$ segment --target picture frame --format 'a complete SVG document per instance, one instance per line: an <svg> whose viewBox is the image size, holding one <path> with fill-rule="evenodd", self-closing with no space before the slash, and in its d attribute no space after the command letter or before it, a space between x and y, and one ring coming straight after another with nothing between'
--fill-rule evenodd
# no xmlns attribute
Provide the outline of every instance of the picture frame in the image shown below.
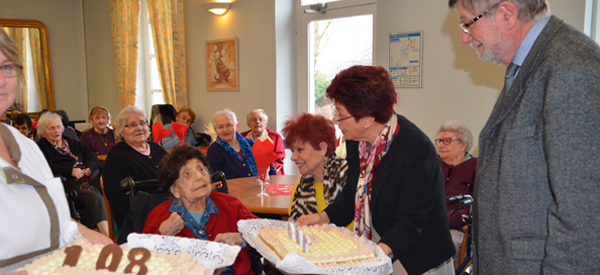
<svg viewBox="0 0 600 275"><path fill-rule="evenodd" d="M238 37L228 38L205 41L205 57L206 62L205 66L206 72L206 85L207 91L239 91L239 72Z"/></svg>

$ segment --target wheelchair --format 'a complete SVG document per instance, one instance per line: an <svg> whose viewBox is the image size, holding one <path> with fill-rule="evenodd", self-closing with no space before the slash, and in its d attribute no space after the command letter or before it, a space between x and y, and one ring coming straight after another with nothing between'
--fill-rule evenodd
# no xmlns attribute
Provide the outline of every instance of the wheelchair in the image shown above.
<svg viewBox="0 0 600 275"><path fill-rule="evenodd" d="M471 274L473 268L472 265L472 218L473 218L471 213L468 215L463 215L462 219L465 224L463 228L464 235L462 243L459 252L458 257L458 263L455 263L455 275L467 275ZM450 214L451 217L456 211L463 209L472 205L473 199L471 195L465 195L461 194L461 195L446 197L446 204L450 204L458 202L458 207L453 210Z"/></svg>

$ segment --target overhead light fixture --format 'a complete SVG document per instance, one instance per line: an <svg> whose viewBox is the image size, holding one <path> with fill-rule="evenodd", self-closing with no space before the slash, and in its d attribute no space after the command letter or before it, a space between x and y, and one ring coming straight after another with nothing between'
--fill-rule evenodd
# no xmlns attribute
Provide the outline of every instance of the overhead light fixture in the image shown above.
<svg viewBox="0 0 600 275"><path fill-rule="evenodd" d="M219 2L217 3L205 3L201 4L203 8L204 8L208 11L216 15L221 16L228 12L229 9L231 5L231 3L227 3Z"/></svg>

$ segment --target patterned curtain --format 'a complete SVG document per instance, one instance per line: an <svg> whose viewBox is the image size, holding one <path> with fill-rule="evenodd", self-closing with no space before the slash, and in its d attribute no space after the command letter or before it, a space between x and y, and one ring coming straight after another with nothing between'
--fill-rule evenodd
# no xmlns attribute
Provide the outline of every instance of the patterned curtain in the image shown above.
<svg viewBox="0 0 600 275"><path fill-rule="evenodd" d="M109 0L110 4L111 27L113 43L115 65L117 88L118 102L119 110L129 105L135 105L137 68L138 56L138 38L140 9L138 0Z"/></svg>
<svg viewBox="0 0 600 275"><path fill-rule="evenodd" d="M188 105L185 53L185 42L184 23L183 0L148 0L149 15L152 28L153 36L164 99L165 103L173 105L177 110Z"/></svg>
<svg viewBox="0 0 600 275"><path fill-rule="evenodd" d="M45 70L43 63L43 58L41 46L41 41L40 37L41 35L39 29L33 28L29 28L29 39L32 58L31 64L33 68L36 89L37 89L38 98L41 109L47 109L46 91Z"/></svg>

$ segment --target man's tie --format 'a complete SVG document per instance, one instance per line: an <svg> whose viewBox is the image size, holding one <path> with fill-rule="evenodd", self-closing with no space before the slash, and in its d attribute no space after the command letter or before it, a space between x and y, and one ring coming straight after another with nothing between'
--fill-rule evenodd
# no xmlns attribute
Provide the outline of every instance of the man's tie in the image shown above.
<svg viewBox="0 0 600 275"><path fill-rule="evenodd" d="M497 121L498 117L501 107L503 99L506 97L506 94L510 88L515 78L516 73L518 70L520 66L513 63L511 63L507 68L505 78L504 86L500 95L497 101L495 109L493 112L493 121Z"/></svg>
<svg viewBox="0 0 600 275"><path fill-rule="evenodd" d="M511 63L507 68L505 78L504 86L502 92L502 94L507 93L505 92L509 89L513 82L515 77L515 75L518 70L520 66L513 63Z"/></svg>

